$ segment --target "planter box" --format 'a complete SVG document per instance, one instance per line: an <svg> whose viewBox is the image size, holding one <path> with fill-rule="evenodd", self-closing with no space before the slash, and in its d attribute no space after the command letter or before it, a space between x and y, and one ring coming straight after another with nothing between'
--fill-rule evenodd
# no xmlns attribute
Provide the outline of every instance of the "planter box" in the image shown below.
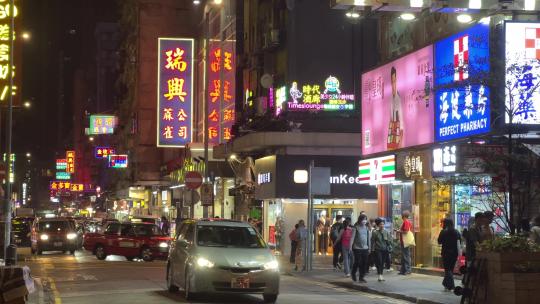
<svg viewBox="0 0 540 304"><path fill-rule="evenodd" d="M509 273L514 272L514 265L520 263L527 262L531 262L540 264L540 252L534 253L512 252L506 252L502 253L496 252L478 252L476 257L486 259L487 261L488 272L501 273Z"/></svg>
<svg viewBox="0 0 540 304"><path fill-rule="evenodd" d="M511 252L506 253L486 252L479 252L476 257L486 259L486 271L487 279L485 282L488 293L487 292L488 300L484 303L495 304L505 304L540 303L540 300L537 296L540 291L540 273L522 273L514 272L514 265L520 263L527 262L531 262L540 264L540 253L533 253Z"/></svg>

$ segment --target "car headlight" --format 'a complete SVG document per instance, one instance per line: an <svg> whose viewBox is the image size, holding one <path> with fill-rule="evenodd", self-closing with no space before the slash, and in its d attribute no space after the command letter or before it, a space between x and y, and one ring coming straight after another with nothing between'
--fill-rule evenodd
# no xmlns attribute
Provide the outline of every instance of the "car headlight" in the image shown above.
<svg viewBox="0 0 540 304"><path fill-rule="evenodd" d="M279 265L277 261L275 260L270 262L269 262L265 264L263 265L265 266L263 266L265 270L278 270Z"/></svg>
<svg viewBox="0 0 540 304"><path fill-rule="evenodd" d="M164 242L160 242L162 243L159 243L159 247L162 248L167 248L168 247L168 243Z"/></svg>
<svg viewBox="0 0 540 304"><path fill-rule="evenodd" d="M205 258L200 257L200 258L197 259L197 265L201 267L205 267L210 268L214 267L214 263L210 261Z"/></svg>
<svg viewBox="0 0 540 304"><path fill-rule="evenodd" d="M72 240L74 239L78 236L77 235L76 233L69 233L67 234L67 238L68 240Z"/></svg>
<svg viewBox="0 0 540 304"><path fill-rule="evenodd" d="M49 236L46 234L41 234L40 237L41 240L45 241L49 239Z"/></svg>

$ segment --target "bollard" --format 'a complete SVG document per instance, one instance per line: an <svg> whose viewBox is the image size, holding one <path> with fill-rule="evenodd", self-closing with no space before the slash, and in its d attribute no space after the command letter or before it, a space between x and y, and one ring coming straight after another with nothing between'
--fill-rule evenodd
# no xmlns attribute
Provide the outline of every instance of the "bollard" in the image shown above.
<svg viewBox="0 0 540 304"><path fill-rule="evenodd" d="M7 249L6 257L5 261L5 265L8 266L12 266L16 265L17 261L17 246L14 244L10 244Z"/></svg>

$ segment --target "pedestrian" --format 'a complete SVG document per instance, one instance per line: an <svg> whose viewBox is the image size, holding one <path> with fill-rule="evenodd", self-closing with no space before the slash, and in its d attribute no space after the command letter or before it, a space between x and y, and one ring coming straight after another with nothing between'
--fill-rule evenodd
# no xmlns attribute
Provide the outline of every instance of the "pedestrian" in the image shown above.
<svg viewBox="0 0 540 304"><path fill-rule="evenodd" d="M337 241L340 233L343 227L343 219L342 215L337 215L335 219L335 223L331 226L330 231L330 238L332 242L333 246L333 263L334 271L342 268L340 263L343 259L342 252L342 243Z"/></svg>
<svg viewBox="0 0 540 304"><path fill-rule="evenodd" d="M351 274L351 265L352 259L351 244L353 229L350 224L351 220L352 219L348 218L343 222L340 232L336 241L336 243L341 244L342 251L343 265L344 272L346 277L349 277Z"/></svg>
<svg viewBox="0 0 540 304"><path fill-rule="evenodd" d="M299 225L297 224L295 224L295 226L293 230L289 233L289 237L291 242L290 263L293 264L295 263L296 252L297 248L297 244L296 233Z"/></svg>
<svg viewBox="0 0 540 304"><path fill-rule="evenodd" d="M540 216L536 216L533 221L533 226L531 229L529 238L534 242L539 245L540 245Z"/></svg>
<svg viewBox="0 0 540 304"><path fill-rule="evenodd" d="M308 234L308 232L305 226L305 224L304 220L300 220L298 223L298 227L296 230L296 235L297 245L295 261L295 270L302 269L300 270L305 271L306 267L304 263L304 257L306 250L306 242Z"/></svg>
<svg viewBox="0 0 540 304"><path fill-rule="evenodd" d="M366 283L364 278L366 273L366 265L368 261L368 255L370 250L371 244L371 233L368 227L368 223L366 215L362 214L358 218L358 220L355 224L352 231L352 240L350 246L352 250L354 258L353 266L351 272L352 279L355 283L357 280L357 271L358 273L358 282L362 283Z"/></svg>
<svg viewBox="0 0 540 304"><path fill-rule="evenodd" d="M490 225L493 223L494 219L494 213L490 211L485 211L483 216L483 220L482 223L480 227L480 243L481 243L486 240L493 240L495 235L494 228Z"/></svg>
<svg viewBox="0 0 540 304"><path fill-rule="evenodd" d="M466 244L466 250L465 254L466 260L466 265L469 267L476 256L476 249L480 241L480 228L484 220L484 213L480 212L476 212L474 218L474 219L469 225L468 229L463 231L464 236Z"/></svg>
<svg viewBox="0 0 540 304"><path fill-rule="evenodd" d="M399 273L401 275L407 275L411 274L411 247L415 245L414 239L414 235L412 231L412 225L409 220L410 212L405 210L402 214L403 223L400 230L396 231L400 234L400 242L402 254L401 261L401 269Z"/></svg>
<svg viewBox="0 0 540 304"><path fill-rule="evenodd" d="M454 222L450 219L445 219L443 223L443 229L440 233L438 239L438 243L442 245L442 249L441 254L442 256L445 274L442 284L445 288L445 291L450 291L454 289L455 285L454 286L453 270L456 264L457 258L460 254L461 242L461 237L458 231L454 227Z"/></svg>
<svg viewBox="0 0 540 304"><path fill-rule="evenodd" d="M165 216L162 216L161 219L161 229L164 235L169 235L170 231L170 224L168 220Z"/></svg>
<svg viewBox="0 0 540 304"><path fill-rule="evenodd" d="M372 247L372 256L374 257L375 263L377 269L378 279L379 282L385 281L383 276L383 272L385 260L388 255L388 249L390 245L391 239L389 232L384 229L384 221L379 218L375 219L375 224L377 228L372 232L372 237L371 241Z"/></svg>
<svg viewBox="0 0 540 304"><path fill-rule="evenodd" d="M370 269L375 270L376 270L375 259L376 261L375 255L372 247L372 251L369 253L368 258L368 262L366 266L366 273L368 274L370 271ZM375 219L369 219L368 226L368 228L372 234L377 228L377 226L375 223Z"/></svg>

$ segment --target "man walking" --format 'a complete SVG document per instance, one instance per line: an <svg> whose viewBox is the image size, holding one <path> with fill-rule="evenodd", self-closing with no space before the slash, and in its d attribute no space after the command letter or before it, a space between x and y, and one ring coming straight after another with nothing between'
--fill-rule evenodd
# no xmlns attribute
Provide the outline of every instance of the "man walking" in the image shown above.
<svg viewBox="0 0 540 304"><path fill-rule="evenodd" d="M361 214L358 219L353 228L352 235L351 247L354 257L354 261L351 273L352 279L356 283L356 275L358 271L358 282L362 283L366 283L364 277L366 273L366 265L368 261L368 257L371 246L371 233L367 226L367 218L365 215Z"/></svg>
<svg viewBox="0 0 540 304"><path fill-rule="evenodd" d="M295 261L295 271L298 271L300 269L303 271L307 270L306 269L306 264L305 266L304 256L306 252L306 241L308 236L308 232L305 226L305 224L304 220L300 220L298 223L298 227L296 230L296 237L297 245Z"/></svg>
<svg viewBox="0 0 540 304"><path fill-rule="evenodd" d="M338 237L343 227L343 219L342 215L338 215L337 214L335 223L331 226L330 232L330 236L333 246L333 266L335 271L339 269L341 269L341 264L343 260L342 251L342 245L341 241L338 241Z"/></svg>

